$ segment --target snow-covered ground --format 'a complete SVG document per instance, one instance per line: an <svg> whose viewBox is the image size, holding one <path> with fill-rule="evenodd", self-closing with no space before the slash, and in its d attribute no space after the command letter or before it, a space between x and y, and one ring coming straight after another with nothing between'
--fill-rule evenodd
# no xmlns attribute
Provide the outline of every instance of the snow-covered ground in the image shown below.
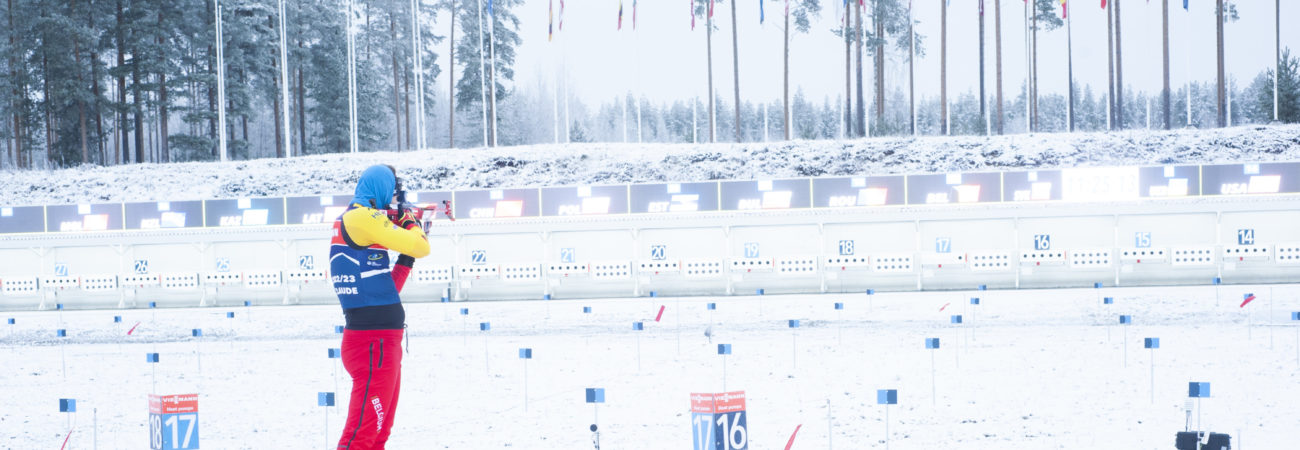
<svg viewBox="0 0 1300 450"><path fill-rule="evenodd" d="M539 145L490 149L339 154L220 163L137 164L107 167L87 167L50 171L5 172L6 183L0 183L0 196L5 206L334 194L351 192L361 171L370 164L385 163L396 166L412 190L430 190L737 179L951 172L956 171L1191 163L1300 161L1300 125L1233 127L1227 129L1019 135L992 137L893 137L835 141L802 141L737 144L606 144Z"/></svg>
<svg viewBox="0 0 1300 450"><path fill-rule="evenodd" d="M1204 399L1199 419L1207 429L1233 434L1237 449L1293 449L1300 416L1300 351L1291 311L1300 311L1299 289L1292 286L1233 287L1210 287L1105 289L1115 304L1101 306L1097 290L995 291L981 293L982 305L969 306L969 293L832 294L790 296L407 304L411 351L405 358L402 396L390 449L451 448L589 449L595 411L583 398L584 387L605 387L607 402L598 409L602 449L691 449L690 392L722 392L723 362L714 344L733 343L735 353L726 360L726 389L746 391L750 449L781 449L797 425L803 425L793 448L885 448L885 409L876 404L876 389L898 388L900 402L889 410L892 449L1173 448L1174 433L1184 429L1188 381L1212 382L1212 398ZM74 447L91 448L96 430L99 448L147 448L149 436L147 395L153 389L145 352L158 351L157 393L198 393L202 448L324 448L336 441L345 411L316 407L316 392L336 390L326 349L340 344L332 328L343 320L337 306L291 306L5 313L18 322L0 333L0 448L57 448L68 431L56 399L78 398ZM937 398L931 398L931 357L923 342L928 336L942 339L935 360ZM1161 348L1155 351L1154 402L1151 397L1151 351L1142 349L1144 337L1160 337ZM528 367L528 408L524 408L524 362L516 357L520 346L535 349ZM1243 292L1254 292L1260 299L1240 309ZM54 335L61 319L69 334L62 342ZM959 329L949 324L950 314L966 315ZM1132 326L1118 326L1119 314L1133 315ZM204 328L201 343L190 337L191 328ZM660 305L667 306L661 323L652 321ZM632 322L646 320L645 332L632 331ZM792 332L786 320L802 319L802 327ZM712 344L703 331L716 321ZM483 320L492 324L486 335L476 328ZM706 308L707 301L719 304L712 316ZM640 371L637 364L637 332L640 336ZM140 321L130 338L125 330Z"/></svg>

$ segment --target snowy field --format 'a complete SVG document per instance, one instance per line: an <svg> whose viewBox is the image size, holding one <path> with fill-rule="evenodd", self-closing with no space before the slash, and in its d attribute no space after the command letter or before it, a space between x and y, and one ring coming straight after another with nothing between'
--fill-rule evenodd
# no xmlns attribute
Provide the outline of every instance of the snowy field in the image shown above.
<svg viewBox="0 0 1300 450"><path fill-rule="evenodd" d="M90 166L59 170L4 172L0 192L5 206L189 200L199 199L336 194L351 193L362 169L379 162L396 166L410 191L584 185L732 179L739 180L842 175L873 175L990 170L1020 170L1074 167L1300 161L1300 124L1198 130L1151 131L1137 130L1107 133L1042 133L1029 135L933 137L892 137L831 141L798 141L734 144L607 144L536 145L502 148L316 155L286 159L266 159L217 163L131 164L107 167Z"/></svg>
<svg viewBox="0 0 1300 450"><path fill-rule="evenodd" d="M750 449L780 449L798 425L803 425L792 448L885 448L885 409L876 404L876 389L898 389L899 402L889 410L892 449L1110 448L1171 450L1175 433L1185 428L1188 381L1211 382L1212 392L1199 417L1206 429L1233 434L1235 449L1293 449L1300 416L1300 349L1291 311L1300 311L1300 290L1292 286L1230 287L1205 287L983 292L978 307L966 301L975 292L860 294L407 304L410 352L405 358L403 388L390 449L453 448L591 449L594 409L583 401L584 387L605 387L607 402L598 409L603 449L691 449L690 392L722 392L724 368L715 344L733 343L735 353L726 359L726 389L746 391ZM162 361L155 366L158 394L198 393L201 446L210 449L328 448L337 439L345 408L317 408L316 393L349 387L326 352L340 343L332 328L343 321L337 306L278 307L4 313L17 321L0 332L0 448L58 448L68 431L58 398L78 398L73 448L148 448L148 395L153 389L145 352L160 352ZM1151 351L1143 349L1143 337L1156 337L1154 399L1151 390ZM527 409L521 347L530 347ZM932 354L923 343L928 336L941 338L941 348ZM1260 299L1239 308L1244 292L1254 292ZM949 323L951 314L964 314L966 323L957 328ZM69 335L62 342L54 335L61 319ZM1131 327L1118 326L1121 313L1133 316ZM661 304L667 307L661 323L652 321ZM1115 297L1114 305L1101 305L1098 294ZM192 327L204 329L201 342L190 337ZM791 331L787 319L802 319L801 328ZM646 321L645 331L632 331L633 321ZM492 323L489 333L477 331L483 321ZM715 321L712 343L704 332ZM932 355L936 372L932 397Z"/></svg>

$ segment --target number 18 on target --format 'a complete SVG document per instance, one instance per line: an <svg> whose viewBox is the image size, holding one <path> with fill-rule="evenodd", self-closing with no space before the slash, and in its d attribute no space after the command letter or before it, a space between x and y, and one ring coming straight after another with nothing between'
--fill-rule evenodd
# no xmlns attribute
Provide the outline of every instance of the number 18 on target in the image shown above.
<svg viewBox="0 0 1300 450"><path fill-rule="evenodd" d="M691 393L693 440L693 450L748 450L748 433L744 390L717 394Z"/></svg>
<svg viewBox="0 0 1300 450"><path fill-rule="evenodd" d="M199 449L199 433L197 403L197 394L185 394L164 396L154 395L149 395L150 411L150 448L154 450Z"/></svg>

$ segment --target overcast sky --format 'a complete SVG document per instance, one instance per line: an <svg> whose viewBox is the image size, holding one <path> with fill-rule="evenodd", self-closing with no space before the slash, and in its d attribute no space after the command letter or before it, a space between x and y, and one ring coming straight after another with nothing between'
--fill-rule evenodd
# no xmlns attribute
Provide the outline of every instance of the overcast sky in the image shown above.
<svg viewBox="0 0 1300 450"><path fill-rule="evenodd" d="M563 29L552 43L546 40L550 0L527 0L516 12L521 21L522 46L518 50L516 85L531 88L542 84L550 88L564 66L572 93L588 104L607 102L620 93L633 91L661 103L705 94L706 88L706 37L702 18L692 32L688 0L639 0L636 31L631 28L632 0L624 0L624 27L617 31L619 0L566 0ZM782 0L766 0L766 23L759 25L759 0L741 0L736 11L740 43L740 95L747 101L779 101L782 83ZM808 34L791 34L791 93L801 87L814 102L843 93L844 44L830 32L843 13L838 0L822 0L823 10ZM1180 0L1169 0L1171 83L1175 90L1189 79L1212 82L1215 78L1214 1L1192 0L1189 13L1182 10ZM1274 61L1274 1L1265 0L1237 0L1240 20L1224 26L1228 74L1242 87ZM1122 0L1124 83L1138 90L1157 92L1161 81L1160 0ZM948 12L948 82L950 95L979 90L979 0L952 0ZM1070 1L1075 79L1101 93L1106 85L1106 16L1098 0ZM916 61L917 96L937 96L939 89L941 0L915 0L916 32L925 36L926 54ZM1002 0L1004 95L1013 98L1025 79L1025 9L1022 0ZM1039 32L1039 73L1040 93L1066 93L1066 28ZM729 101L733 96L731 3L716 6L713 51L714 84L720 95ZM987 82L989 96L994 90L994 0L985 0ZM889 59L886 76L890 89L906 86L906 61L903 54ZM1286 26L1280 32L1283 49L1300 41L1300 27ZM1286 1L1282 8L1283 23L1300 18L1293 1ZM436 32L447 34L445 20ZM559 0L553 1L558 21Z"/></svg>

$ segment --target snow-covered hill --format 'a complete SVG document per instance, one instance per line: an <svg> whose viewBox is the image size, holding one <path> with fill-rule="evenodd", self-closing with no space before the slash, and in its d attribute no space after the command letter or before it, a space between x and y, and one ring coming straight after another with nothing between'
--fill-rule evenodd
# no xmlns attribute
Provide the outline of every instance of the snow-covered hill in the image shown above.
<svg viewBox="0 0 1300 450"><path fill-rule="evenodd" d="M1146 131L965 137L874 138L854 140L731 144L599 144L539 145L491 149L439 150L326 155L220 163L147 164L106 167L91 166L51 171L5 172L6 183L0 184L0 203L7 205L57 204L331 194L350 193L359 174L369 164L384 163L397 166L409 189L422 190L515 187L843 175L862 175L1091 166L1283 161L1300 160L1300 124L1204 130Z"/></svg>

